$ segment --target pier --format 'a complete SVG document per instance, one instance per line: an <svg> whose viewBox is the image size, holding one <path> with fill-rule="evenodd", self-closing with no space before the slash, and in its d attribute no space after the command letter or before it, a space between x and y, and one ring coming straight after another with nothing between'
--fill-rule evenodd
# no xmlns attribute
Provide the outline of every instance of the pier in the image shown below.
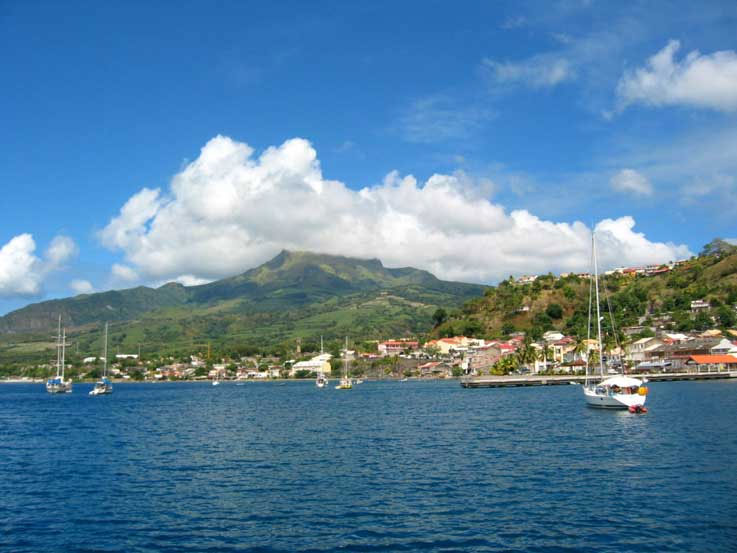
<svg viewBox="0 0 737 553"><path fill-rule="evenodd" d="M466 378L461 380L461 386L465 388L489 388L512 387L547 386L581 384L585 383L586 377L579 375L506 375L504 376L489 376ZM737 378L737 371L714 371L712 372L696 372L640 374L630 376L645 379L649 382L668 381L680 381L709 380Z"/></svg>

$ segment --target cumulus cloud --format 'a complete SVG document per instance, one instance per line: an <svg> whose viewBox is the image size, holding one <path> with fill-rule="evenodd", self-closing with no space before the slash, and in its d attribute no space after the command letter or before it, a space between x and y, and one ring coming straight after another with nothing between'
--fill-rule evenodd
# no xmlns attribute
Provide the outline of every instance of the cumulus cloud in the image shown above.
<svg viewBox="0 0 737 553"><path fill-rule="evenodd" d="M524 210L509 212L487 199L488 185L461 173L431 176L424 184L393 171L380 184L358 190L323 177L316 152L308 141L297 138L267 149L257 158L249 145L219 135L204 145L198 158L173 177L168 191L143 189L127 201L101 233L100 238L107 247L122 251L128 265L115 264L112 275L129 282L140 278L149 282L175 281L197 283L236 274L270 259L283 248L361 257L378 257L389 266L412 266L427 269L442 278L491 283L512 273L581 270L587 269L590 232L584 224L545 221ZM614 265L659 262L690 255L687 247L649 242L643 235L633 231L635 221L627 217L609 221L600 229L609 251L602 249L602 260L610 259Z"/></svg>
<svg viewBox="0 0 737 553"><path fill-rule="evenodd" d="M652 185L647 178L637 171L630 169L623 169L611 178L610 183L613 189L619 192L635 194L641 196L650 196L654 193Z"/></svg>
<svg viewBox="0 0 737 553"><path fill-rule="evenodd" d="M52 241L46 251L46 257L49 269L61 267L65 263L76 256L78 253L78 248L76 244L71 238L64 236L57 236Z"/></svg>
<svg viewBox="0 0 737 553"><path fill-rule="evenodd" d="M718 51L711 54L702 54L695 49L679 62L674 56L681 46L679 40L671 40L663 49L648 59L645 67L625 72L618 83L617 92L620 108L636 103L641 103L652 106L681 105L712 109L729 112L737 110L737 53L733 50Z"/></svg>
<svg viewBox="0 0 737 553"><path fill-rule="evenodd" d="M41 295L44 279L49 273L60 268L67 261L77 254L77 246L70 238L61 236L54 237L43 259L35 254L36 244L31 234L25 233L14 237L0 249L0 297L29 297Z"/></svg>
<svg viewBox="0 0 737 553"><path fill-rule="evenodd" d="M69 286L75 293L80 294L89 294L94 292L94 288L92 284L88 280L78 279L70 281Z"/></svg>

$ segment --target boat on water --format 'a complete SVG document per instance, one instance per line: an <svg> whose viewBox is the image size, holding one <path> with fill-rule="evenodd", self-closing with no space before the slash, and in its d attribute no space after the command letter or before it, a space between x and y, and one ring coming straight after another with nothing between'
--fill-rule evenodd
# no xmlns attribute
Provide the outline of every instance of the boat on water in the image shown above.
<svg viewBox="0 0 737 553"><path fill-rule="evenodd" d="M647 412L644 406L648 391L642 380L628 376L622 372L605 378L605 374L609 374L609 370L605 371L602 341L598 266L595 236L592 231L592 253L593 279L590 285L588 337L590 339L591 332L592 304L595 304L599 370L596 375L590 367L591 355L587 355L585 384L582 388L587 405L592 407L614 409L627 409L631 412ZM616 333L612 316L612 332ZM620 364L620 369L624 366Z"/></svg>
<svg viewBox="0 0 737 553"><path fill-rule="evenodd" d="M352 389L353 386L351 378L349 377L348 364L348 342L346 337L345 347L344 362L343 375L338 385L335 386L335 389L341 390L345 390Z"/></svg>
<svg viewBox="0 0 737 553"><path fill-rule="evenodd" d="M318 372L316 379L316 386L319 388L325 388L329 384L329 380L326 375L322 372ZM323 344L323 338L321 335L321 345L320 349L321 357L324 353Z"/></svg>
<svg viewBox="0 0 737 553"><path fill-rule="evenodd" d="M72 379L65 380L64 372L65 370L65 328L62 332L61 323L61 314L59 318L57 340L57 371L56 376L48 379L45 385L47 392L54 394L61 393L72 393Z"/></svg>
<svg viewBox="0 0 737 553"><path fill-rule="evenodd" d="M103 357L103 374L101 379L95 383L94 387L88 394L92 396L112 394L113 389L112 384L107 377L108 335L108 323L105 324Z"/></svg>

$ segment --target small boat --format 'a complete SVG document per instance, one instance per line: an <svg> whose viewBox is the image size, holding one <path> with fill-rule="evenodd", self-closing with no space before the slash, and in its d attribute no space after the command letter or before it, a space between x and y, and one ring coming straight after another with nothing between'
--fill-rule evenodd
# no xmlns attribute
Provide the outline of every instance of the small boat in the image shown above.
<svg viewBox="0 0 737 553"><path fill-rule="evenodd" d="M641 379L634 378L621 374L604 378L610 371L605 371L603 358L600 305L598 268L595 238L592 231L592 260L594 272L593 284L590 291L589 312L589 321L592 321L592 305L595 303L599 361L599 372L598 377L589 374L589 355L587 355L586 370L586 379L583 388L584 397L588 406L599 408L618 409L633 409L637 412L641 412L647 396L648 390ZM591 329L589 324L589 334ZM614 321L612 317L612 326Z"/></svg>
<svg viewBox="0 0 737 553"><path fill-rule="evenodd" d="M103 360L104 361L103 374L102 378L96 383L93 389L88 394L92 396L112 394L113 389L112 384L107 377L107 363L108 327L108 322L105 325L104 341Z"/></svg>
<svg viewBox="0 0 737 553"><path fill-rule="evenodd" d="M57 340L57 375L47 380L46 385L47 392L52 394L63 393L72 393L72 379L65 380L64 376L65 364L65 329L62 334L61 321L61 314L59 317L59 326Z"/></svg>
<svg viewBox="0 0 737 553"><path fill-rule="evenodd" d="M348 365L348 342L346 336L346 341L344 359L345 359L344 363L343 376L340 381L339 384L335 386L335 389L342 390L347 390L352 389L353 385L351 380L349 376Z"/></svg>
<svg viewBox="0 0 737 553"><path fill-rule="evenodd" d="M355 384L362 384L365 382L361 379L356 379L355 382Z"/></svg>
<svg viewBox="0 0 737 553"><path fill-rule="evenodd" d="M319 373L316 379L316 386L319 388L323 388L327 386L329 382L328 378L322 373Z"/></svg>
<svg viewBox="0 0 737 553"><path fill-rule="evenodd" d="M221 383L219 382L221 381L217 380L217 379L212 382L212 386L217 386Z"/></svg>

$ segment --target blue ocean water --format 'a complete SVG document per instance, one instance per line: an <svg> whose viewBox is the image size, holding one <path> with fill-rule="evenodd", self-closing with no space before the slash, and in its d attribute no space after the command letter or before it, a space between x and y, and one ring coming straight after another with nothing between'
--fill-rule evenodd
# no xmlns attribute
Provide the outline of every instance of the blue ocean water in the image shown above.
<svg viewBox="0 0 737 553"><path fill-rule="evenodd" d="M454 382L365 382L347 392L316 388L312 382L225 384L186 383L116 385L112 397L88 397L89 385L76 384L72 395L50 396L40 384L0 384L0 552L171 552L488 551L737 552L737 382L652 383L648 415L586 409L579 386L466 390Z"/></svg>

